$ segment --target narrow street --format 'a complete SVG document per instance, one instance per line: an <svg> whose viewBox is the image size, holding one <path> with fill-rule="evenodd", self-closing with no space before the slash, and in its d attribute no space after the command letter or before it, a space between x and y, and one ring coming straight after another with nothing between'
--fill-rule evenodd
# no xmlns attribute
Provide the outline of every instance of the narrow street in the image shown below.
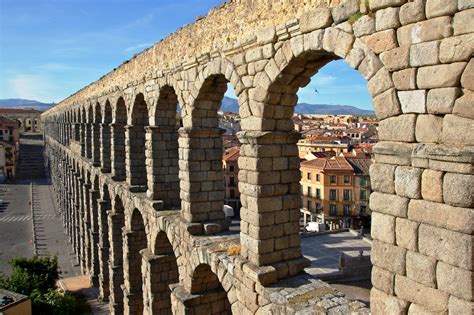
<svg viewBox="0 0 474 315"><path fill-rule="evenodd" d="M71 247L65 235L60 215L55 206L48 175L45 166L43 154L43 142L40 134L23 134L20 140L20 152L17 167L17 176L14 181L0 185L0 198L4 202L0 207L0 270L8 275L11 271L7 261L15 257L32 257L35 253L39 256L57 255L62 277L73 276L79 274L79 270L71 264L72 258Z"/></svg>

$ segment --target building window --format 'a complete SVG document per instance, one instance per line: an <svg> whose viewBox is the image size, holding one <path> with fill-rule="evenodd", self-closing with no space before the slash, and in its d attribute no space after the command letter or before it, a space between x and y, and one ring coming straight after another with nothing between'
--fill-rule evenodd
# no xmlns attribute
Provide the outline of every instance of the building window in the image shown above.
<svg viewBox="0 0 474 315"><path fill-rule="evenodd" d="M322 208L320 203L316 203L316 211L317 213L321 213L322 212Z"/></svg>
<svg viewBox="0 0 474 315"><path fill-rule="evenodd" d="M347 189L344 189L343 194L343 198L346 202L347 201L351 200L351 190Z"/></svg>
<svg viewBox="0 0 474 315"><path fill-rule="evenodd" d="M330 200L334 201L337 200L337 190L335 189L331 189L329 192L329 194Z"/></svg>
<svg viewBox="0 0 474 315"><path fill-rule="evenodd" d="M311 200L308 200L307 203L307 208L310 212L312 209L312 204Z"/></svg>
<svg viewBox="0 0 474 315"><path fill-rule="evenodd" d="M337 177L335 175L331 175L330 178L330 183L335 184L337 181Z"/></svg>
<svg viewBox="0 0 474 315"><path fill-rule="evenodd" d="M235 178L234 177L230 177L229 179L230 183L229 181L229 186L235 186Z"/></svg>
<svg viewBox="0 0 474 315"><path fill-rule="evenodd" d="M229 166L229 171L232 172L234 172L234 166L232 165Z"/></svg>
<svg viewBox="0 0 474 315"><path fill-rule="evenodd" d="M363 200L367 200L367 191L365 190L361 190L360 193L360 199Z"/></svg>
<svg viewBox="0 0 474 315"><path fill-rule="evenodd" d="M350 205L346 204L343 205L343 210L344 216L349 216L350 214Z"/></svg>
<svg viewBox="0 0 474 315"><path fill-rule="evenodd" d="M330 216L336 216L337 214L337 208L336 204L330 204L329 207Z"/></svg>
<svg viewBox="0 0 474 315"><path fill-rule="evenodd" d="M361 185L362 187L366 187L367 185L367 179L364 175L362 178L361 176Z"/></svg>
<svg viewBox="0 0 474 315"><path fill-rule="evenodd" d="M307 174L307 180L311 180L311 174L309 171Z"/></svg>
<svg viewBox="0 0 474 315"><path fill-rule="evenodd" d="M320 174L316 174L316 181L318 181L319 183L320 179Z"/></svg>
<svg viewBox="0 0 474 315"><path fill-rule="evenodd" d="M235 198L235 191L236 190L232 189L230 191L230 197L231 199Z"/></svg>
<svg viewBox="0 0 474 315"><path fill-rule="evenodd" d="M307 196L310 197L311 197L312 193L312 188L308 186L307 189Z"/></svg>
<svg viewBox="0 0 474 315"><path fill-rule="evenodd" d="M350 182L350 176L348 175L344 175L344 182L345 184L349 184Z"/></svg>
<svg viewBox="0 0 474 315"><path fill-rule="evenodd" d="M319 199L321 198L321 191L318 187L316 190L316 198Z"/></svg>

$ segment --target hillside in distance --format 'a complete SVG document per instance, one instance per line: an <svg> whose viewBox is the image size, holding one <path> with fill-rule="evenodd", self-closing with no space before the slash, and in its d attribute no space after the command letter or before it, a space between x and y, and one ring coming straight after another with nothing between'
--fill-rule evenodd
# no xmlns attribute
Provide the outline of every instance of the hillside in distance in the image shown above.
<svg viewBox="0 0 474 315"><path fill-rule="evenodd" d="M304 114L322 114L345 115L370 115L374 114L374 111L361 109L353 106L347 105L336 105L318 104L298 103L295 109L295 113ZM220 111L238 113L238 104L237 100L229 97L225 96L222 102L221 106Z"/></svg>
<svg viewBox="0 0 474 315"><path fill-rule="evenodd" d="M35 100L21 99L0 99L0 107L5 108L19 108L17 109L32 108L41 111L45 111L55 105L55 103L43 103Z"/></svg>

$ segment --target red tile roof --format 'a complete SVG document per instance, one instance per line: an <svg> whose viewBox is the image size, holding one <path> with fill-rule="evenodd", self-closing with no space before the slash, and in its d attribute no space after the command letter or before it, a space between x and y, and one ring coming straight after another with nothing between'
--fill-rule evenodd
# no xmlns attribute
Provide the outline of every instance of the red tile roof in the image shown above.
<svg viewBox="0 0 474 315"><path fill-rule="evenodd" d="M331 158L319 158L301 163L301 167L307 167L316 168L325 171L325 170L338 171L354 171L354 170L350 163L343 157L333 157Z"/></svg>
<svg viewBox="0 0 474 315"><path fill-rule="evenodd" d="M0 108L0 114L41 114L41 111L40 111L33 109L28 109L10 108Z"/></svg>

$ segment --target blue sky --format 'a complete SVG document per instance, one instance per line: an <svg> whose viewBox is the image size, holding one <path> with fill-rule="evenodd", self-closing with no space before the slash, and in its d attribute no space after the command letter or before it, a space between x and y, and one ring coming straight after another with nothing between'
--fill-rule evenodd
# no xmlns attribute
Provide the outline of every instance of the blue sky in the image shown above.
<svg viewBox="0 0 474 315"><path fill-rule="evenodd" d="M156 1L138 0L0 0L0 98L20 98L33 99L45 102L58 102L106 73L183 25L193 22L197 16L205 15L210 8L219 4L222 0L162 0ZM301 102L332 104L345 104L371 109L371 102L366 87L366 81L342 61L337 61L326 66L314 77L310 85L298 93ZM313 92L316 87L320 94Z"/></svg>

